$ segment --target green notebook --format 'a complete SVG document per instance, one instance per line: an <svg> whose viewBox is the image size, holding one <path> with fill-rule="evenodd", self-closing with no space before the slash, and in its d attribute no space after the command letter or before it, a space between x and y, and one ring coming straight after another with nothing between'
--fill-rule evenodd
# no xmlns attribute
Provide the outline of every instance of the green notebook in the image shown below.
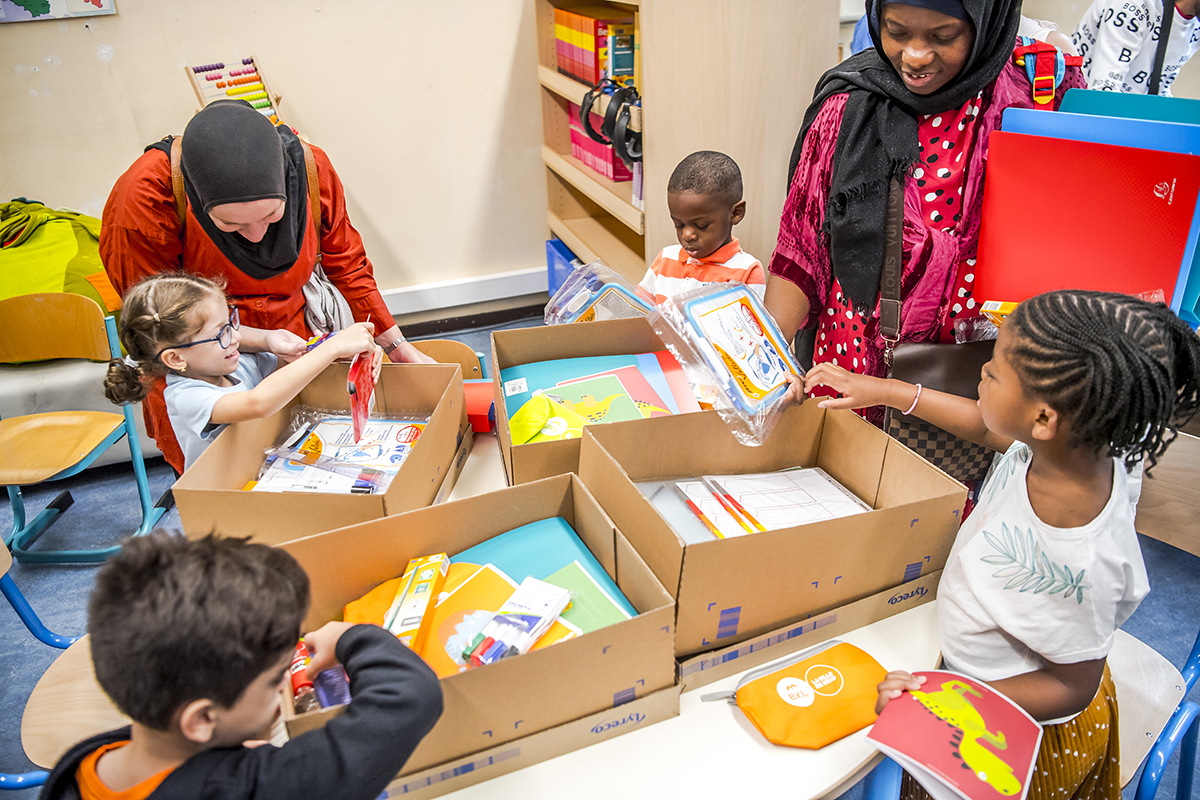
<svg viewBox="0 0 1200 800"><path fill-rule="evenodd" d="M545 578L545 582L569 590L571 606L561 614L561 618L578 627L586 633L629 619L630 615L597 583L577 560Z"/></svg>

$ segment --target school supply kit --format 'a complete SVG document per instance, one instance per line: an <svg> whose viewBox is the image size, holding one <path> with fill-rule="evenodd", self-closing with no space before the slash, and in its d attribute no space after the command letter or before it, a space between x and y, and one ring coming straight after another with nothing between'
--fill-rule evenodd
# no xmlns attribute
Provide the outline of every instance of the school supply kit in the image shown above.
<svg viewBox="0 0 1200 800"><path fill-rule="evenodd" d="M265 451L267 457L257 478L245 487L249 491L286 492L312 492L346 494L378 494L384 492L409 455L429 420L427 416L366 417L357 406L351 415L297 406L292 410L292 422L283 440Z"/></svg>
<svg viewBox="0 0 1200 800"><path fill-rule="evenodd" d="M593 261L572 271L552 297L545 307L544 320L547 325L608 320L647 316L653 309L653 304L646 298L638 294L636 287L621 275L598 261Z"/></svg>
<svg viewBox="0 0 1200 800"><path fill-rule="evenodd" d="M871 508L820 468L797 468L775 472L733 475L711 475L672 480L638 481L637 487L684 541L690 543L745 535L869 512Z"/></svg>
<svg viewBox="0 0 1200 800"><path fill-rule="evenodd" d="M834 639L746 673L733 691L705 694L700 698L705 702L726 700L739 708L766 739L775 744L808 749L819 749L875 722L876 687L888 673L874 658L856 646Z"/></svg>
<svg viewBox="0 0 1200 800"><path fill-rule="evenodd" d="M755 293L742 284L710 284L665 301L648 318L652 327L681 366L698 399L718 411L742 444L760 445L774 427L783 411L783 398L789 387L788 378L802 378L804 374L780 330Z"/></svg>

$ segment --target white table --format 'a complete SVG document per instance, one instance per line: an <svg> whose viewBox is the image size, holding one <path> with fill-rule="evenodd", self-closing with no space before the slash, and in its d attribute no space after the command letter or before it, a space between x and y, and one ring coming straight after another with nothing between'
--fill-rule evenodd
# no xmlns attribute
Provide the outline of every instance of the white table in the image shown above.
<svg viewBox="0 0 1200 800"><path fill-rule="evenodd" d="M700 695L734 689L739 674L682 695L680 716L452 793L455 800L492 800L496 798L602 800L617 798L728 797L813 799L838 795L862 777L880 760L875 749L866 739L865 729L817 751L776 746L766 741L735 706L722 701L703 703ZM838 637L862 648L888 669L918 670L935 668L939 655L935 601Z"/></svg>

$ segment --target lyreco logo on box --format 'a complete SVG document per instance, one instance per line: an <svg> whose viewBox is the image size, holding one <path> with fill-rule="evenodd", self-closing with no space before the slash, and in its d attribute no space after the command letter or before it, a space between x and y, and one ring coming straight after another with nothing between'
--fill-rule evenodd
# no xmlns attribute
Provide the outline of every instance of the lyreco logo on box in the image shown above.
<svg viewBox="0 0 1200 800"><path fill-rule="evenodd" d="M596 724L590 731L594 734L600 734L619 727L627 725L636 725L642 722L646 719L646 715L639 712L634 712L620 719Z"/></svg>
<svg viewBox="0 0 1200 800"><path fill-rule="evenodd" d="M915 598L924 596L927 592L927 588L922 586L900 594L894 595L887 600L888 604L892 605Z"/></svg>
<svg viewBox="0 0 1200 800"><path fill-rule="evenodd" d="M839 670L829 665L818 664L808 667L803 679L790 676L782 678L776 685L776 690L782 700L794 707L810 707L818 696L831 697L837 695L844 686L844 680Z"/></svg>

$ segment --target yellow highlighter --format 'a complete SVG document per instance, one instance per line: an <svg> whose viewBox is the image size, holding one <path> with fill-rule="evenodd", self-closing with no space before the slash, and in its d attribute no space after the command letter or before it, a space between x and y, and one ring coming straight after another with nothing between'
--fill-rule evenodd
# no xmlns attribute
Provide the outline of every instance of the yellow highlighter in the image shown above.
<svg viewBox="0 0 1200 800"><path fill-rule="evenodd" d="M429 634L438 597L447 575L450 561L446 552L413 559L407 565L401 586L384 620L384 627L412 650L420 653Z"/></svg>

